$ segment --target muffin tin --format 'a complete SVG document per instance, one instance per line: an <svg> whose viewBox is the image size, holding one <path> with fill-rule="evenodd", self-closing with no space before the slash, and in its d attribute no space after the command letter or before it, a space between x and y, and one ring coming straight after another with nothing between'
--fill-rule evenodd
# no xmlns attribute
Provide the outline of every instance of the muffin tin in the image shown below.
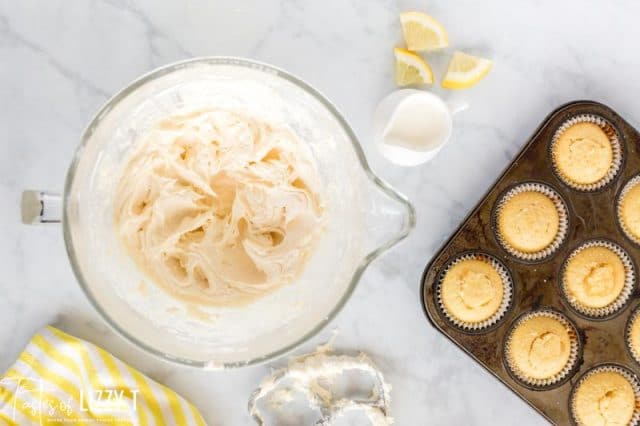
<svg viewBox="0 0 640 426"><path fill-rule="evenodd" d="M573 423L569 405L573 387L582 375L596 365L611 363L622 366L639 376L640 365L632 356L625 341L627 321L634 310L640 306L640 292L636 281L628 302L615 312L603 318L592 318L573 309L562 295L560 284L563 265L573 250L582 244L595 239L611 241L628 253L635 270L640 262L640 246L626 236L618 222L616 209L619 195L626 183L640 172L640 133L609 107L592 101L577 101L563 106L550 114L497 181L426 267L422 279L422 305L431 324L551 422L563 425ZM577 364L566 379L552 386L542 387L531 386L513 377L505 363L503 348L511 326L521 315L534 310L547 308L560 312L574 324L582 344ZM445 316L438 304L436 292L438 281L452 260L464 253L481 253L496 258L506 267L513 283L513 300L509 308L496 324L480 331L460 329ZM495 231L495 207L505 193L522 183L538 183L550 187L561 196L567 207L568 218L565 240L548 256L538 259L521 259L508 252L499 241ZM558 129L575 118L585 115L605 120L616 131L622 154L618 172L603 186L595 190L579 190L562 181L554 170L550 154L550 145Z"/></svg>

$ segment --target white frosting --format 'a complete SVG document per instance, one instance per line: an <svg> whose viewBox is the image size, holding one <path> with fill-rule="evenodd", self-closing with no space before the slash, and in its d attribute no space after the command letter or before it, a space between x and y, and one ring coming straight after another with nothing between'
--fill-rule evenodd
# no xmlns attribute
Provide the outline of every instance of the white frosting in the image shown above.
<svg viewBox="0 0 640 426"><path fill-rule="evenodd" d="M138 265L157 282L176 296L200 303L218 306L245 304L296 278L301 271L321 232L324 212L319 175L310 150L292 131L234 111L219 109L200 109L179 113L162 120L139 138L120 178L115 197L115 226L119 237Z"/></svg>

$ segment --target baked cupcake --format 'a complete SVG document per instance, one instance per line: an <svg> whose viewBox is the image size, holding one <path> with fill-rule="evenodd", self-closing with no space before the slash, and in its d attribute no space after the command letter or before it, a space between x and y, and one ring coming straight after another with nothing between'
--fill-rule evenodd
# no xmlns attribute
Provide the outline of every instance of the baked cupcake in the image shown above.
<svg viewBox="0 0 640 426"><path fill-rule="evenodd" d="M622 191L618 201L618 207L617 209L619 222L625 234L633 241L637 244L640 244L640 174L631 179L625 186Z"/></svg>
<svg viewBox="0 0 640 426"><path fill-rule="evenodd" d="M625 333L625 337L626 343L630 353L636 362L640 363L640 305L634 311L629 318L626 327Z"/></svg>
<svg viewBox="0 0 640 426"><path fill-rule="evenodd" d="M569 319L557 312L549 309L544 309L523 314L514 324L508 333L504 349L504 356L507 367L514 377L525 384L537 388L544 388L558 383L567 377L577 363L580 344L577 331Z"/></svg>
<svg viewBox="0 0 640 426"><path fill-rule="evenodd" d="M611 364L606 364L594 368L586 372L578 381L572 392L570 403L571 412L574 422L581 426L637 425L640 415L638 408L638 379L634 374L625 368Z"/></svg>
<svg viewBox="0 0 640 426"><path fill-rule="evenodd" d="M606 240L593 240L582 245L572 252L565 263L562 273L561 284L561 289L565 298L574 309L585 315L593 317L602 317L610 315L621 309L628 300L632 292L635 280L635 272L630 257L621 247Z"/></svg>
<svg viewBox="0 0 640 426"><path fill-rule="evenodd" d="M463 330L479 330L487 328L494 324L503 317L511 302L512 296L512 284L508 273L505 267L493 257L478 253L462 255L449 264L441 276L436 290L436 294L440 308L450 322Z"/></svg>
<svg viewBox="0 0 640 426"><path fill-rule="evenodd" d="M560 244L566 235L567 223L567 211L564 202L556 192L546 185L535 183L527 183L515 187L505 194L499 203L495 216L498 239L502 246L511 254L524 260L538 260L551 254Z"/></svg>
<svg viewBox="0 0 640 426"><path fill-rule="evenodd" d="M597 116L582 115L573 118L564 123L558 130L554 136L551 147L552 162L556 173L561 180L575 189L586 191L595 190L603 186L613 178L619 169L621 160L621 149L617 133L607 121Z"/></svg>

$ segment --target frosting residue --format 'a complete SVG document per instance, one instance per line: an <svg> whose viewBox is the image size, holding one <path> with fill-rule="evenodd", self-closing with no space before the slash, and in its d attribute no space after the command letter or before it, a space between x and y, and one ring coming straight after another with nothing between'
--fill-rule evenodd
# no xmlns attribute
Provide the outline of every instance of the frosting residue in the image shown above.
<svg viewBox="0 0 640 426"><path fill-rule="evenodd" d="M310 409L319 411L321 417L315 424L322 426L329 426L334 424L343 416L352 411L362 413L372 426L389 426L393 424L393 419L390 415L390 395L391 387L385 380L381 372L371 359L364 352L354 356L334 354L331 342L318 347L315 352L291 359L287 367L276 370L262 381L259 388L253 392L248 405L249 412L258 425L266 425L265 414L258 406L258 402L269 395L272 409L277 409L293 399L293 391L304 395ZM334 380L349 371L358 371L365 375L371 376L373 384L369 398L364 399L347 397L337 398L331 388Z"/></svg>

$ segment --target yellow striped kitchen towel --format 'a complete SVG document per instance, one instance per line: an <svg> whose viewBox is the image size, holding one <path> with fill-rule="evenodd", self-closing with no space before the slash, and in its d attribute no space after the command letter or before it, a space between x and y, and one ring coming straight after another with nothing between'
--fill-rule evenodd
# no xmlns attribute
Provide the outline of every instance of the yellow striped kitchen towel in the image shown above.
<svg viewBox="0 0 640 426"><path fill-rule="evenodd" d="M166 387L152 380L97 346L64 333L50 325L34 336L15 364L0 379L0 425L111 425L126 426L169 425L173 426L206 425L198 410L189 402Z"/></svg>

